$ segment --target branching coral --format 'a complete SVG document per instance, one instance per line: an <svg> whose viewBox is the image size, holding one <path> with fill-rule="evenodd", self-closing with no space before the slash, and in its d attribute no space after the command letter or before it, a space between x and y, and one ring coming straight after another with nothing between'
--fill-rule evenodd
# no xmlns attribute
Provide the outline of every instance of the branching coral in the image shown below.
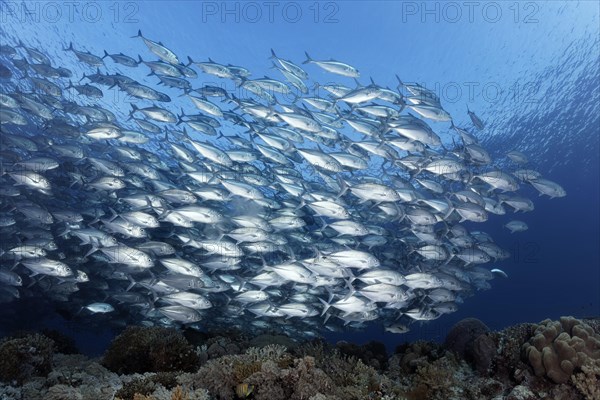
<svg viewBox="0 0 600 400"><path fill-rule="evenodd" d="M572 381L574 385L584 397L587 400L596 400L600 399L600 360L594 360L588 359L581 367L581 372L572 375Z"/></svg>
<svg viewBox="0 0 600 400"><path fill-rule="evenodd" d="M263 347L251 347L246 350L245 354L250 357L251 360L261 362L261 361L272 360L277 361L282 358L287 351L287 349L285 346L277 344L270 344Z"/></svg>

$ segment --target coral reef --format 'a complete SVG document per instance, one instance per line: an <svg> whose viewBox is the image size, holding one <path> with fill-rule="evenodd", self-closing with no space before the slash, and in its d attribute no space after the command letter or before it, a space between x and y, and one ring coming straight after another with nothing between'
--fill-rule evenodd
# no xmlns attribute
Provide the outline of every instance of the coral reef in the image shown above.
<svg viewBox="0 0 600 400"><path fill-rule="evenodd" d="M334 345L319 341L292 344L293 350L283 344L291 344L282 338L263 336L257 339L215 335L197 336L196 349L182 336L171 330L159 328L129 328L111 344L103 359L104 366L84 355L52 353L58 349L70 352L69 346L54 346L53 341L41 335L27 335L0 341L1 354L17 354L17 360L24 360L23 369L9 368L11 377L0 384L0 400L344 400L600 400L600 369L598 332L583 321L565 317L557 321L545 320L538 324L520 324L498 332L491 332L478 322L459 322L443 345L425 341L401 344L388 359L383 347L375 341L361 346L343 342ZM545 359L543 353L553 351L556 358ZM529 357L535 351L541 354L541 364L536 357ZM32 358L23 357L26 348L31 350ZM564 361L570 362L573 368L568 370ZM11 360L5 355L0 364ZM250 343L263 345L248 347ZM566 380L563 375L570 371Z"/></svg>
<svg viewBox="0 0 600 400"><path fill-rule="evenodd" d="M33 334L18 338L9 338L0 342L0 381L9 382L14 381L21 383L33 376L46 376L51 370L52 359L54 343L51 339L39 334Z"/></svg>
<svg viewBox="0 0 600 400"><path fill-rule="evenodd" d="M485 373L490 367L494 356L496 352L496 342L488 335L489 329L484 323L477 319L472 318L468 318L460 321L453 326L446 338L444 345L446 348L454 352L460 357L471 363L481 373Z"/></svg>
<svg viewBox="0 0 600 400"><path fill-rule="evenodd" d="M556 383L566 383L574 372L580 370L584 364L594 364L600 360L600 335L594 332L590 326L572 317L562 317L559 321L543 320L534 331L534 335L523 347L524 355L532 366L536 376L546 376Z"/></svg>
<svg viewBox="0 0 600 400"><path fill-rule="evenodd" d="M155 327L143 328L145 327L129 327L113 340L103 359L103 365L112 371L121 374L152 372L185 371L191 371L196 369L199 363L198 355L180 332L174 329Z"/></svg>
<svg viewBox="0 0 600 400"><path fill-rule="evenodd" d="M600 364L599 360L593 361L589 359L581 367L581 372L574 374L572 378L573 383L586 400L595 400L600 399Z"/></svg>
<svg viewBox="0 0 600 400"><path fill-rule="evenodd" d="M80 353L73 339L58 331L49 329L45 329L41 331L43 335L50 339L54 341L54 350L56 353L67 354L78 354Z"/></svg>
<svg viewBox="0 0 600 400"><path fill-rule="evenodd" d="M386 349L384 344L376 341L371 341L363 345L358 345L344 341L336 343L336 346L342 354L353 356L361 360L365 364L371 366L377 370L386 369L388 356Z"/></svg>

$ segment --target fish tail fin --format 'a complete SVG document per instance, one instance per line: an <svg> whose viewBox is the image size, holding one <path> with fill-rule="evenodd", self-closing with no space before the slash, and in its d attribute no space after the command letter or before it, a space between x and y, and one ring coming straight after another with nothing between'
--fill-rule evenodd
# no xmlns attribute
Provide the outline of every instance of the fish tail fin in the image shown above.
<svg viewBox="0 0 600 400"><path fill-rule="evenodd" d="M144 61L138 53L138 65L144 62Z"/></svg>
<svg viewBox="0 0 600 400"><path fill-rule="evenodd" d="M111 212L111 217L109 218L109 222L111 222L115 220L115 219L119 217L118 213L111 207L108 207L110 212Z"/></svg>
<svg viewBox="0 0 600 400"><path fill-rule="evenodd" d="M301 196L300 204L296 207L295 206L295 210L298 210L302 208L306 205L306 200L305 202L304 196Z"/></svg>
<svg viewBox="0 0 600 400"><path fill-rule="evenodd" d="M135 104L131 103L130 104L130 105L132 109L129 113L129 117L128 120L132 119L133 118L133 114L138 110L138 108Z"/></svg>
<svg viewBox="0 0 600 400"><path fill-rule="evenodd" d="M109 55L105 49L103 50L104 54L101 58L102 59L103 59L109 56Z"/></svg>
<svg viewBox="0 0 600 400"><path fill-rule="evenodd" d="M319 301L323 304L324 307L323 310L321 314L321 316L325 315L327 311L328 311L331 306L328 302L320 298L319 297Z"/></svg>
<svg viewBox="0 0 600 400"><path fill-rule="evenodd" d="M184 140L190 141L192 140L188 133L187 132L186 128L184 126L183 131Z"/></svg>
<svg viewBox="0 0 600 400"><path fill-rule="evenodd" d="M302 64L305 64L313 62L313 60L307 52L305 50L304 54L305 52L306 60L302 62L304 63Z"/></svg>
<svg viewBox="0 0 600 400"><path fill-rule="evenodd" d="M395 75L398 81L398 88L401 88L399 87L404 86L404 84L398 75L397 74Z"/></svg>
<svg viewBox="0 0 600 400"><path fill-rule="evenodd" d="M447 211L443 218L444 220L448 220L446 219L453 213L454 209L454 207L450 206Z"/></svg>
<svg viewBox="0 0 600 400"><path fill-rule="evenodd" d="M248 79L247 78L243 76L238 76L235 82L235 83L237 87L241 87L242 85L248 81Z"/></svg>
<svg viewBox="0 0 600 400"><path fill-rule="evenodd" d="M324 220L326 219L322 219L322 225L320 229L318 229L319 232L324 235L325 230L329 227L329 224Z"/></svg>
<svg viewBox="0 0 600 400"><path fill-rule="evenodd" d="M193 64L194 63L195 63L193 59L192 60L191 56L188 55L187 57L188 61L188 64L185 66L189 66Z"/></svg>
<svg viewBox="0 0 600 400"><path fill-rule="evenodd" d="M350 284L356 280L357 279L355 275L354 274L351 269L347 269L346 271L348 275L348 277L347 278Z"/></svg>
<svg viewBox="0 0 600 400"><path fill-rule="evenodd" d="M67 87L65 88L68 89L69 89L74 87L72 81L70 80L69 79L69 83Z"/></svg>
<svg viewBox="0 0 600 400"><path fill-rule="evenodd" d="M86 258L90 255L98 251L100 247L99 247L97 243L92 242L92 247L84 256L84 258Z"/></svg>
<svg viewBox="0 0 600 400"><path fill-rule="evenodd" d="M187 116L186 115L184 112L183 108L181 108L181 114L179 115L177 115L178 123L177 121L176 125L180 125L181 123L186 122L182 119ZM187 134L186 135L187 137Z"/></svg>
<svg viewBox="0 0 600 400"><path fill-rule="evenodd" d="M143 37L142 33L140 29L138 29L137 35L130 37L133 38L142 37L143 39Z"/></svg>
<svg viewBox="0 0 600 400"><path fill-rule="evenodd" d="M340 186L340 191L336 196L337 199L341 198L349 189L349 187L342 177L341 177L338 175L337 177L338 183Z"/></svg>
<svg viewBox="0 0 600 400"><path fill-rule="evenodd" d="M276 59L278 58L275 53L273 49L271 47L270 52L271 50L271 57L270 55L269 59Z"/></svg>
<svg viewBox="0 0 600 400"><path fill-rule="evenodd" d="M127 277L130 283L126 290L126 292L130 291L137 283L130 274L127 274Z"/></svg>
<svg viewBox="0 0 600 400"><path fill-rule="evenodd" d="M345 279L344 280L348 289L348 293L346 297L347 299L356 293L356 291L352 284L352 280L349 278Z"/></svg>

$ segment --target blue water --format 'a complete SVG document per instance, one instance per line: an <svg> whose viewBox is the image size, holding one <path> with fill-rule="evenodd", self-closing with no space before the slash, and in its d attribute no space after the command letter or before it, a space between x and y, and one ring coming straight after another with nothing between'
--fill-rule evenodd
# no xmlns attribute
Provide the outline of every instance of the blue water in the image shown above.
<svg viewBox="0 0 600 400"><path fill-rule="evenodd" d="M253 77L272 74L268 57L272 47L279 56L300 63L306 50L313 58L341 60L357 67L365 84L370 76L379 85L396 88L396 73L404 81L418 83L436 91L457 125L470 127L467 106L486 121L486 128L478 137L496 158L513 149L527 153L535 170L564 187L568 196L558 199L538 198L535 189L523 192L535 202L535 212L514 216L528 223L529 231L512 234L502 226L508 217L491 216L489 222L468 227L488 232L500 246L509 249L514 256L497 266L509 274L509 280L493 279L491 288L465 300L458 311L429 323L412 325L410 333L403 335L384 334L380 328L331 336L331 340L383 340L390 346L405 340L424 338L442 340L451 325L464 317L477 317L493 328L566 315L582 316L600 315L600 280L599 151L600 134L599 5L595 1L507 2L284 2L195 2L191 1L107 2L79 2L77 8L70 3L36 1L23 3L2 1L0 10L2 43L16 44L18 40L44 50L56 65L66 66L78 76L87 69L78 64L73 54L62 51L72 41L75 47L100 55L105 51L153 59L140 39L129 39L140 29L146 37L164 43L184 60L188 54L196 61L208 59L243 66L253 71ZM130 107L116 89L101 102L125 117ZM79 345L95 352L110 335L94 336L80 327ZM128 69L109 62L112 71L119 71L143 82L156 82L143 77L140 69ZM308 69L312 79L326 84L333 77L313 67ZM447 124L431 124L445 141L449 139ZM193 84L217 84L217 80L202 75ZM350 78L335 77L335 81L352 86ZM63 323L55 318L49 324L57 327Z"/></svg>

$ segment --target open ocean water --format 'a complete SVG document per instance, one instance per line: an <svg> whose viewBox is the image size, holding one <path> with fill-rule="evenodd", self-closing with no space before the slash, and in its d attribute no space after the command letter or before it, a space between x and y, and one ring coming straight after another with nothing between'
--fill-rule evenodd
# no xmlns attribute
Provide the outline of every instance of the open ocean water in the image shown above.
<svg viewBox="0 0 600 400"><path fill-rule="evenodd" d="M499 246L511 252L508 258L480 265L485 269L500 268L509 278L493 277L488 290L474 289L457 303L457 310L426 322L387 313L357 329L342 324L335 310L336 331L318 330L325 318L312 315L310 326L330 340L366 341L379 340L392 347L400 342L421 339L443 340L451 325L466 317L478 318L496 330L516 323L570 315L577 317L600 316L600 218L599 214L600 64L599 4L593 1L503 2L340 1L310 2L133 1L27 2L0 1L0 44L15 47L18 55L0 55L1 64L11 72L0 78L2 94L32 93L27 77L42 77L29 69L27 75L12 62L16 58L39 64L19 44L42 51L54 66L71 70L72 78L47 78L63 89L63 100L109 109L127 129L141 130L128 120L132 102L140 108L158 105L176 114L196 112L180 88L161 87L147 66L126 67L105 57L99 73L125 75L169 95L172 101L163 103L128 97L119 87L102 86L102 99L87 98L67 86L97 71L65 49L70 47L97 55L121 53L145 61L159 60L139 38L131 38L138 33L171 49L181 63L212 61L244 67L252 73L247 79L267 77L285 81L281 73L272 67L271 52L302 67L311 78L307 96L333 98L322 86L336 83L356 89L355 79L326 71L313 64L303 64L306 52L316 60L337 60L359 69L361 85L375 84L410 96L405 87L399 89L396 75L405 83L421 85L436 94L455 125L471 132L494 160L494 167L509 172L528 167L563 187L567 196L550 199L522 181L518 192L536 204L532 212L514 214L509 206L505 215L490 214L485 223L463 222L468 231L485 231ZM64 261L73 269L86 271L90 282L78 283L79 290L57 299L45 284L59 282L55 276L27 278L31 271L4 253L1 268L21 275L25 284L4 291L0 280L0 333L5 335L16 329L54 328L75 334L79 347L90 353L100 353L117 330L126 324L160 319L139 316L140 307L114 301L110 296L116 289L111 279L101 278L111 289L86 286L99 281L101 264L77 264L72 257L84 255L90 248L60 235L65 225L37 226L20 212L25 200L52 211L62 206L67 191L77 211L77 202L92 199L110 217L109 205L124 195L107 193L59 181L58 169L46 172L54 189L66 191L56 198L21 185L17 195L0 197L0 213L17 219L16 227L3 227L0 247L5 253L24 239L21 229L44 229L53 234L60 248L48 251L47 258ZM24 111L30 121L24 126L2 123L2 134L38 138L39 152L32 152L3 137L1 141L4 169L16 162L8 154L16 154L24 160L34 156L58 157L51 146L75 139L42 126L47 122ZM196 324L202 330L205 320L225 328L230 323L223 317L231 299L248 288L205 294L214 304ZM210 84L268 106L269 101L239 88L234 81L204 73L193 63L198 78L186 78L194 89ZM165 151L164 134L145 133L152 140L142 147L170 166L169 180L182 183L171 151ZM449 122L425 119L448 149L463 144ZM280 332L285 323L307 330L295 317L276 323L246 314L242 328L255 329L250 318L260 319ZM81 146L89 146L100 159L118 142L84 139ZM92 302L109 303L117 309L112 313L91 313L80 308ZM182 242L162 234L157 236L174 245L178 257L195 257ZM186 130L222 149L233 149L223 138L198 134L187 126ZM93 178L98 177L86 161L68 161L71 168ZM365 176L381 177L381 158L372 155ZM385 332L383 327L401 319L410 330L402 335ZM406 253L402 262L421 262L399 242L390 241L391 250ZM512 163L504 156L515 149L529 158L525 167ZM247 138L246 129L227 123L220 129L226 136L237 135ZM503 226L513 218L526 222L527 231L512 233ZM319 297L326 302L331 292L343 299L347 290L343 281L333 290L322 290ZM259 266L228 273L245 281L258 273ZM357 142L372 140L344 126L339 132ZM469 108L486 124L482 130L476 129L467 112ZM231 102L209 96L218 105L242 114ZM154 301L157 295L137 285L131 290ZM295 159L293 166L313 177L310 165ZM345 148L336 142L323 144L324 153ZM271 93L281 103L291 103L295 96ZM180 131L184 125L154 122L162 128ZM297 284L282 286L283 297L290 296ZM12 186L16 182L3 173L1 186ZM137 243L118 233L111 233L121 242ZM169 223L161 222L161 232L176 230ZM309 304L321 314L324 305L317 301ZM270 296L276 309L280 293ZM205 270L216 281L220 272ZM351 195L343 194L347 202L358 202ZM82 133L87 119L78 118ZM53 110L54 118L65 115L63 111ZM154 274L164 273L157 261ZM100 222L92 226L109 233ZM121 292L129 284L117 282ZM401 309L423 307L422 302ZM94 219L86 214L83 225ZM197 261L202 269L203 250ZM304 147L318 148L307 140ZM391 222L386 229L401 228ZM145 177L145 191L152 187ZM183 136L173 135L181 145ZM396 239L403 233L391 231Z"/></svg>

